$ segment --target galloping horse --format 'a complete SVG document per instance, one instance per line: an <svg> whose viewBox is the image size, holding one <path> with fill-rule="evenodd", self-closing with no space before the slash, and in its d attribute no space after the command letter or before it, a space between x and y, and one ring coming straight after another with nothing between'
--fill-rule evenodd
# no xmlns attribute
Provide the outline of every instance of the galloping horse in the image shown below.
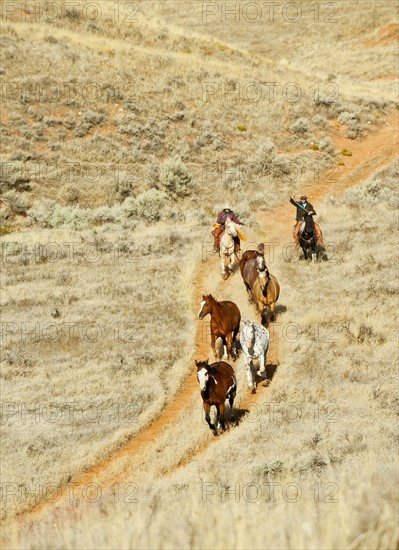
<svg viewBox="0 0 399 550"><path fill-rule="evenodd" d="M261 315L262 322L268 326L267 313L268 309L271 313L271 319L274 320L275 316L275 304L278 299L280 290L279 284L274 276L270 274L264 261L264 257L258 257L255 259L251 259L246 262L243 269L242 276L247 290L250 303L256 302Z"/></svg>
<svg viewBox="0 0 399 550"><path fill-rule="evenodd" d="M313 263L317 259L318 253L318 245L314 222L313 218L311 214L307 214L304 218L304 222L299 232L299 242L304 254L305 260L312 259Z"/></svg>
<svg viewBox="0 0 399 550"><path fill-rule="evenodd" d="M242 256L241 255L240 266L241 276L243 276L244 268L248 260L256 260L256 259L261 257L263 258L263 262L266 268L266 263L264 253L265 249L265 245L263 243L259 243L258 245L258 249L256 250L246 250Z"/></svg>
<svg viewBox="0 0 399 550"><path fill-rule="evenodd" d="M233 270L234 260L234 256L237 262L239 261L238 258L237 253L235 250L235 243L233 238L238 236L235 225L228 217L225 223L225 230L220 242L220 249L221 269L223 278L226 279Z"/></svg>
<svg viewBox="0 0 399 550"><path fill-rule="evenodd" d="M227 363L222 361L211 364L207 361L195 361L197 369L197 378L199 382L205 415L206 420L210 428L217 436L217 430L215 425L210 422L210 412L211 406L215 406L217 411L216 424L225 431L225 425L224 419L225 403L226 399L229 399L230 410L232 410L237 388L237 380L233 368Z"/></svg>
<svg viewBox="0 0 399 550"><path fill-rule="evenodd" d="M259 324L251 321L247 321L243 323L243 327L240 336L240 342L245 358L247 372L248 386L252 389L252 393L256 393L255 373L254 370L253 359L259 359L260 367L257 373L258 375L263 377L263 373L265 373L266 359L269 349L269 344L270 338L269 333L266 328Z"/></svg>
<svg viewBox="0 0 399 550"><path fill-rule="evenodd" d="M232 353L234 362L237 357L237 352L233 347L233 343L239 331L241 316L239 309L232 301L223 301L219 302L210 294L208 295L203 295L198 316L202 320L209 312L211 316L210 326L211 332L211 344L216 361L218 359L218 355L215 344L218 337L222 338L225 354L227 351L227 358L229 359Z"/></svg>
<svg viewBox="0 0 399 550"><path fill-rule="evenodd" d="M267 270L265 258L263 254L264 246L262 242L258 246L258 250L246 250L242 256L240 263L240 267L241 275L244 281L245 287L247 289L249 302L253 304L252 293L252 287L256 277L260 277L263 287L266 283L266 270ZM247 262L250 262L250 267L246 268ZM256 261L256 269L253 269L254 263Z"/></svg>

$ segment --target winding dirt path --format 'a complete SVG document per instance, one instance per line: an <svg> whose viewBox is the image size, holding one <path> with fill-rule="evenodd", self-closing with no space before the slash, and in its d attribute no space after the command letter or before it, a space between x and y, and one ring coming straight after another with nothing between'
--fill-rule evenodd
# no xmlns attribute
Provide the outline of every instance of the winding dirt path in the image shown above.
<svg viewBox="0 0 399 550"><path fill-rule="evenodd" d="M341 166L332 189L331 182L314 184L305 187L300 190L315 198L311 200L316 204L327 194L341 195L346 189L361 182L377 170L389 164L398 156L398 116L396 112L387 117L385 124L362 141L353 141L346 139L337 132L335 145L339 150L347 147L352 153L352 157L345 157L345 165ZM123 464L123 459L138 460L139 471L145 471L146 463L139 460L141 453L164 435L166 429L178 421L180 415L191 409L194 398L199 398L195 369L194 368L177 395L161 412L160 416L133 439L119 450L111 455L104 461L91 467L73 482L75 488L100 479L102 486L110 486L117 481L127 480ZM261 229L253 235L258 241L273 242L290 242L294 217L292 205L285 203L270 213L260 213L259 218ZM49 513L56 508L65 512L72 510L72 506L68 500L68 486L64 486L53 494L17 516L17 521L26 525L37 523L45 512ZM218 259L214 257L200 263L194 278L193 311L195 316L204 291L204 282L211 272L219 271ZM246 295L238 272L226 282L219 281L217 298L224 299L228 298L241 303L246 302ZM203 442L200 447L164 470L161 475L168 475L177 468L183 467L208 447L217 443L217 437ZM203 336L203 324L198 323L196 330L195 345L195 357L211 357L209 343ZM278 338L273 338L268 359L268 369L279 365ZM240 403L240 407L255 400L248 392ZM260 384L257 396L264 398L264 388ZM243 317L250 314L249 306L244 307Z"/></svg>

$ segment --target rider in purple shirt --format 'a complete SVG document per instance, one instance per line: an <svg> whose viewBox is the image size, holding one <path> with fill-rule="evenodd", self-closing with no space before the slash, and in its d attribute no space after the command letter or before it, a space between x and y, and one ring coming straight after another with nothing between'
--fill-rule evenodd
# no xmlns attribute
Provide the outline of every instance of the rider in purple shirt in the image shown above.
<svg viewBox="0 0 399 550"><path fill-rule="evenodd" d="M235 223L242 225L242 224L235 214L233 210L232 211L229 207L225 207L218 215L216 222L217 223L223 225L225 224L226 220L228 217Z"/></svg>
<svg viewBox="0 0 399 550"><path fill-rule="evenodd" d="M214 251L215 253L219 252L220 248L220 242L224 229L225 223L228 218L235 223L241 225L245 224L239 220L229 205L226 205L222 211L218 215L216 223L220 225L211 232L214 237ZM234 240L236 244L236 251L240 251L240 241L238 237L235 237Z"/></svg>

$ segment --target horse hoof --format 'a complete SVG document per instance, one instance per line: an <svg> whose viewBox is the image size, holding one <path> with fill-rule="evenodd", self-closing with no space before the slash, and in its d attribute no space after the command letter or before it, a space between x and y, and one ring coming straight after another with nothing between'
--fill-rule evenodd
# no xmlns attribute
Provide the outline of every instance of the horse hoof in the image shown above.
<svg viewBox="0 0 399 550"><path fill-rule="evenodd" d="M253 388L251 392L252 394L256 394L256 388Z"/></svg>
<svg viewBox="0 0 399 550"><path fill-rule="evenodd" d="M261 371L263 370L259 370L256 372L258 373L256 374L262 378L264 377L265 370Z"/></svg>

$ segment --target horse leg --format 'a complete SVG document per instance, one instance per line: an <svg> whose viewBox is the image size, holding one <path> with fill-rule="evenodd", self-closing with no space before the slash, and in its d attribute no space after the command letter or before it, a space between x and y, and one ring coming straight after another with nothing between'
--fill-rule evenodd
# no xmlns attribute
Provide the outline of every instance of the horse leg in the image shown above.
<svg viewBox="0 0 399 550"><path fill-rule="evenodd" d="M248 294L248 298L249 304L253 304L254 303L253 296L251 288L247 282L244 282L245 284L246 289Z"/></svg>
<svg viewBox="0 0 399 550"><path fill-rule="evenodd" d="M256 387L254 374L253 369L253 365L252 360L250 357L246 357L246 369L247 373L248 387L252 389L252 393L256 393Z"/></svg>
<svg viewBox="0 0 399 550"><path fill-rule="evenodd" d="M313 243L312 250L312 262L315 263L318 258L318 245L316 241Z"/></svg>
<svg viewBox="0 0 399 550"><path fill-rule="evenodd" d="M233 408L234 400L236 396L236 389L235 389L231 391L229 395L229 402L230 408L231 420L233 421L235 420L235 416L233 412Z"/></svg>
<svg viewBox="0 0 399 550"><path fill-rule="evenodd" d="M236 358L238 357L237 344L237 340L236 342L237 335L239 331L239 324L233 332L233 336L232 340L233 340L232 344L234 353Z"/></svg>
<svg viewBox="0 0 399 550"><path fill-rule="evenodd" d="M267 316L268 307L267 305L259 303L259 308L261 312L261 324L267 327L269 323L268 320L268 314Z"/></svg>
<svg viewBox="0 0 399 550"><path fill-rule="evenodd" d="M216 348L216 335L211 331L211 346L214 354L215 360L217 360L219 359L218 354Z"/></svg>
<svg viewBox="0 0 399 550"><path fill-rule="evenodd" d="M221 252L221 271L223 279L227 279L226 268L225 262L226 263L225 255Z"/></svg>
<svg viewBox="0 0 399 550"><path fill-rule="evenodd" d="M222 358L225 357L229 358L228 354L228 350L226 338L225 336L221 336L221 337L223 344L223 353Z"/></svg>
<svg viewBox="0 0 399 550"><path fill-rule="evenodd" d="M274 321L275 319L275 304L276 306L275 302L272 302L269 307L270 307L271 317L271 321Z"/></svg>
<svg viewBox="0 0 399 550"><path fill-rule="evenodd" d="M263 352L259 358L260 366L260 367L258 371L257 372L258 375L263 378L264 377L265 369L265 355Z"/></svg>
<svg viewBox="0 0 399 550"><path fill-rule="evenodd" d="M221 427L224 432L226 428L224 418L225 406L224 402L219 405L216 405L217 411L217 427Z"/></svg>
<svg viewBox="0 0 399 550"><path fill-rule="evenodd" d="M235 361L237 357L233 349L233 333L231 332L229 332L226 337L227 341L227 358L229 359L231 355L233 360L234 361Z"/></svg>
<svg viewBox="0 0 399 550"><path fill-rule="evenodd" d="M205 414L205 418L210 428L215 434L215 435L217 434L215 425L211 423L210 418L210 405L204 402L203 405L204 410Z"/></svg>

